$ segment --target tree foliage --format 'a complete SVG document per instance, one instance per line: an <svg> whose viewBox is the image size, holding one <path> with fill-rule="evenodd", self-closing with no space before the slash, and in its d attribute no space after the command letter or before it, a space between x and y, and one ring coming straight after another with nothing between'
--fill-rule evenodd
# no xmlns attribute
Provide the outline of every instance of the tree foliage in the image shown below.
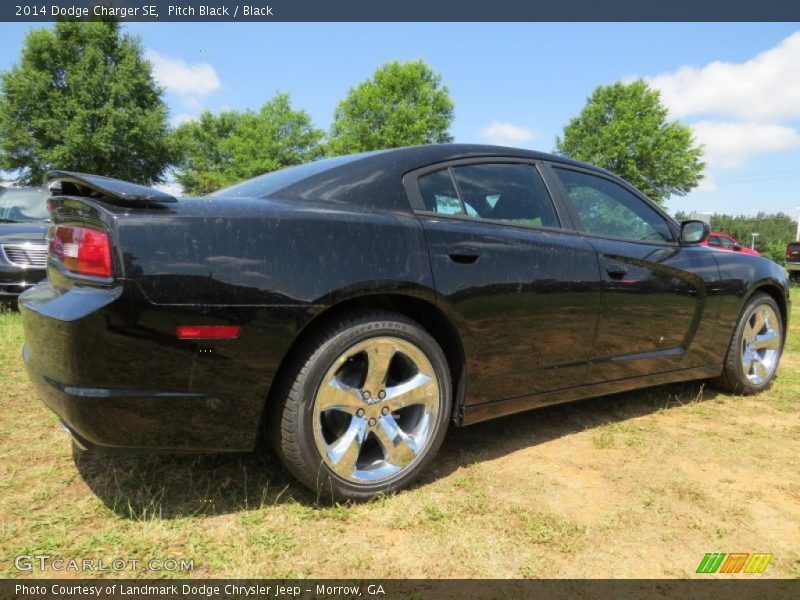
<svg viewBox="0 0 800 600"><path fill-rule="evenodd" d="M325 133L313 126L310 116L305 111L292 109L289 96L279 92L258 111L227 111L217 114L206 111L197 120L183 123L173 133L173 142L178 159L176 166L176 179L189 194L206 194L248 178L315 159L323 154L321 143Z"/></svg>
<svg viewBox="0 0 800 600"><path fill-rule="evenodd" d="M422 60L403 63L393 61L378 68L371 78L351 89L335 110L328 148L328 154L336 155L413 145L452 142L449 131L453 118L454 105L446 86L442 85L440 75L436 73Z"/></svg>
<svg viewBox="0 0 800 600"><path fill-rule="evenodd" d="M765 256L781 264L785 264L785 250L788 243L795 240L797 228L797 221L787 214L782 213L770 214L759 212L755 217L720 214L714 214L710 220L710 227L712 231L729 235L745 246L750 247L753 233L757 233L755 244L756 248ZM686 212L678 211L675 216L676 220L681 221L689 220L693 217Z"/></svg>
<svg viewBox="0 0 800 600"><path fill-rule="evenodd" d="M785 251L787 244L795 239L797 223L790 216L782 213L770 214L759 212L755 217L735 216L716 214L712 216L710 225L713 231L725 233L737 239L740 243L749 247L752 242L752 234L757 232L756 248L769 258L781 264L785 263Z"/></svg>
<svg viewBox="0 0 800 600"><path fill-rule="evenodd" d="M643 80L627 84L619 82L609 85L597 87L589 98L581 113L565 126L563 136L556 139L556 149L558 153L605 168L624 178L655 201L662 203L671 195L684 195L699 184L705 165L701 160L702 148L695 145L690 128L677 122L667 122L667 109L661 104L659 92L650 88Z"/></svg>
<svg viewBox="0 0 800 600"><path fill-rule="evenodd" d="M97 173L142 183L158 182L170 159L167 140L166 108L162 99L162 91L154 84L150 64L143 58L139 39L122 33L117 22L57 22L53 28L32 30L26 38L19 64L0 75L0 168L17 172L21 182L41 184L47 171L54 168Z"/></svg>
<svg viewBox="0 0 800 600"><path fill-rule="evenodd" d="M175 167L175 177L187 194L204 194L212 192L236 181L227 169L232 162L228 141L239 122L241 115L235 111L224 111L216 115L205 110L196 121L188 121L177 127L172 136L172 141L177 159Z"/></svg>

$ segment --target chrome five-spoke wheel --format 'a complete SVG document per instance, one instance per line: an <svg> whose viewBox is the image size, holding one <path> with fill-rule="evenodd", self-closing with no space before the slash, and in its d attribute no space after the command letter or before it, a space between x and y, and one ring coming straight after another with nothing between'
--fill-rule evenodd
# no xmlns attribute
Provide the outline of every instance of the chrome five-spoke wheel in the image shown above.
<svg viewBox="0 0 800 600"><path fill-rule="evenodd" d="M714 382L722 389L735 394L753 394L768 388L775 378L783 347L785 328L781 309L775 299L768 294L756 291L744 306L728 350L721 373Z"/></svg>
<svg viewBox="0 0 800 600"><path fill-rule="evenodd" d="M755 386L761 386L771 378L777 366L781 345L781 323L774 309L769 304L758 304L752 308L746 318L741 341L741 362L743 371L748 380Z"/></svg>
<svg viewBox="0 0 800 600"><path fill-rule="evenodd" d="M312 418L316 446L325 464L342 479L355 484L384 482L397 477L414 466L429 449L441 409L439 381L430 360L420 348L407 340L392 336L369 338L353 345L336 358L324 376L314 399Z"/></svg>

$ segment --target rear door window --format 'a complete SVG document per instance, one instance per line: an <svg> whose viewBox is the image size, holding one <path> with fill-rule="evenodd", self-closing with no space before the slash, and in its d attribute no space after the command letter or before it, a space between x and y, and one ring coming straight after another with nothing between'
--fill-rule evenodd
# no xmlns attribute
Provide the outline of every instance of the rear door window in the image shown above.
<svg viewBox="0 0 800 600"><path fill-rule="evenodd" d="M426 210L442 214L505 222L516 225L556 228L561 226L552 200L536 168L529 164L503 163L487 163L459 166L440 170L419 177L418 182L420 193Z"/></svg>
<svg viewBox="0 0 800 600"><path fill-rule="evenodd" d="M517 225L555 228L560 226L553 202L536 168L528 164L499 163L497 164L480 164L456 167L452 169L467 215L477 218L506 222Z"/></svg>

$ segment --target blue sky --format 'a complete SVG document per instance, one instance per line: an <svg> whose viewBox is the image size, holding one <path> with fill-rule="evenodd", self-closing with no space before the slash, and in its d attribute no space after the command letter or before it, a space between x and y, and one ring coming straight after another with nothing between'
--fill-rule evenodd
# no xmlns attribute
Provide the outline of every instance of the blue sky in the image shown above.
<svg viewBox="0 0 800 600"><path fill-rule="evenodd" d="M140 36L157 69L174 121L189 118L203 109L256 108L277 91L290 92L294 106L309 111L318 127L328 128L336 102L384 61L423 58L442 74L455 102L454 136L458 142L502 142L549 152L566 121L579 112L595 85L638 76L649 78L661 89L673 116L694 127L697 138L707 146L708 180L686 197L669 199L668 209L742 214L783 211L796 216L800 196L800 24L433 24L355 24L129 23L125 29ZM15 63L28 25L3 23L0 39L0 70Z"/></svg>

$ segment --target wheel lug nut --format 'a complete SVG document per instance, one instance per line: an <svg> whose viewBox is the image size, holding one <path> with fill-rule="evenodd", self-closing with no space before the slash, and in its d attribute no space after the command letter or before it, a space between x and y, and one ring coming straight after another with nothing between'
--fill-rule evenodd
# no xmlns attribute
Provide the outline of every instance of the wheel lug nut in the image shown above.
<svg viewBox="0 0 800 600"><path fill-rule="evenodd" d="M385 415L389 414L390 411L388 407L384 406L381 410L382 414Z"/></svg>
<svg viewBox="0 0 800 600"><path fill-rule="evenodd" d="M371 395L369 391L363 391L362 393L362 397L365 401L366 400L370 399Z"/></svg>
<svg viewBox="0 0 800 600"><path fill-rule="evenodd" d="M386 393L385 390L381 390L378 395L380 399L384 399L386 397Z"/></svg>
<svg viewBox="0 0 800 600"><path fill-rule="evenodd" d="M364 409L358 409L356 413L357 416L359 417L363 417L365 413Z"/></svg>
<svg viewBox="0 0 800 600"><path fill-rule="evenodd" d="M375 418L370 418L368 422L368 423L370 427L374 427L375 426L377 421L376 420Z"/></svg>

